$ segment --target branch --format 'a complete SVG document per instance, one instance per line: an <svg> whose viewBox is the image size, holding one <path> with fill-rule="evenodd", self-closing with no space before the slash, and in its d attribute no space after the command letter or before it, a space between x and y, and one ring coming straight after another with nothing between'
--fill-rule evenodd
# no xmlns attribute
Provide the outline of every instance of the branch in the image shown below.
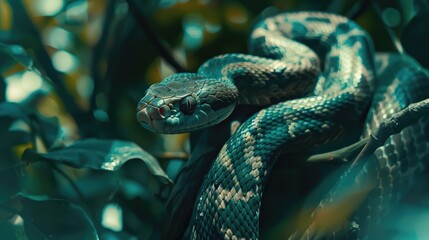
<svg viewBox="0 0 429 240"><path fill-rule="evenodd" d="M317 234L315 231L320 227L319 223L320 219L315 221L314 216L325 214L326 205L325 201L331 201L340 198L344 199L342 195L349 192L353 187L356 178L361 171L365 164L377 161L374 153L376 149L384 144L391 135L399 133L406 127L414 123L422 117L429 115L429 99L427 99L417 103L411 104L406 108L392 116L392 117L381 122L379 126L369 137L367 143L346 171L342 174L340 178L327 194L312 213L312 217L313 219L303 233L303 236ZM325 233L319 232L320 236ZM294 234L301 234L297 232Z"/></svg>
<svg viewBox="0 0 429 240"><path fill-rule="evenodd" d="M378 2L373 2L373 7L375 10L377 14L377 15L382 22L385 30L386 30L388 34L390 39L395 47L397 52L403 55L404 51L403 47L400 41L394 31L388 26L386 24L382 17L382 10L380 4L376 3Z"/></svg>
<svg viewBox="0 0 429 240"><path fill-rule="evenodd" d="M356 19L366 11L369 7L373 1L371 0L361 0L357 2L352 6L352 8L347 12L346 16L350 19Z"/></svg>
<svg viewBox="0 0 429 240"><path fill-rule="evenodd" d="M356 176L360 169L359 166L363 166L366 162L369 157L374 153L377 148L383 145L390 136L396 134L400 132L406 127L416 122L422 117L429 115L429 99L427 99L416 103L410 104L408 107L397 113L392 116L392 117L381 122L379 127L372 133L368 142L353 162L350 167L348 171L353 179Z"/></svg>
<svg viewBox="0 0 429 240"><path fill-rule="evenodd" d="M185 68L177 61L171 53L171 51L164 41L159 37L149 24L147 20L143 14L141 9L138 3L134 0L126 0L129 6L129 10L137 23L146 34L149 40L157 50L161 56L171 67L175 69L176 72L186 72Z"/></svg>
<svg viewBox="0 0 429 240"><path fill-rule="evenodd" d="M0 75L0 103L5 102L6 98L6 84L2 75Z"/></svg>
<svg viewBox="0 0 429 240"><path fill-rule="evenodd" d="M329 152L317 154L311 156L305 161L310 162L335 162L344 163L348 162L348 159L353 159L352 156L356 156L362 149L367 143L369 141L369 137L368 137L350 145L343 148L339 149Z"/></svg>
<svg viewBox="0 0 429 240"><path fill-rule="evenodd" d="M102 76L100 72L100 61L103 56L103 50L105 49L109 35L110 31L110 27L114 18L115 8L117 0L109 0L108 4L106 7L103 25L102 29L102 33L99 40L93 49L92 55L93 57L91 63L91 68L93 79L94 86L93 91L90 102L90 112L94 111L96 107L95 100L102 81Z"/></svg>

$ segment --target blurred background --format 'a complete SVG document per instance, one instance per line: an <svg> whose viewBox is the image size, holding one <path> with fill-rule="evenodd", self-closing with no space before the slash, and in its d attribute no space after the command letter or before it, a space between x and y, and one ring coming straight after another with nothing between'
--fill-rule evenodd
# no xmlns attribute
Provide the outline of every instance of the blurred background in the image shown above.
<svg viewBox="0 0 429 240"><path fill-rule="evenodd" d="M362 6L371 1L331 0L285 0L255 1L233 0L229 1L207 0L0 0L0 101L8 103L17 103L25 114L34 114L43 119L56 118L57 131L50 146L38 142L43 142L43 134L20 141L15 141L5 137L1 141L12 141L3 150L1 169L9 171L20 158L26 148L35 148L37 152L43 153L60 146L67 146L82 138L117 139L136 143L157 158L169 177L173 179L190 153L190 148L187 134L168 136L154 134L140 127L135 117L137 104L149 86L178 71L195 71L202 62L216 55L227 53L245 53L247 49L247 39L254 24L262 19L280 12L307 10L329 11L345 15L355 14L356 21L367 30L372 37L377 51L403 51L400 40L409 22L416 14L411 0L379 0L375 7ZM117 172L111 173L61 166L60 174L45 164L35 164L25 170L23 175L4 177L6 182L16 178L22 180L21 186L14 192L63 198L80 203L79 196L84 198L85 205L104 239L133 238L147 238L161 213L166 196L161 194L159 184L151 174L142 174L136 164L132 162ZM10 230L10 225L3 225L2 229L16 237L19 230ZM27 228L22 234L21 239L26 239L28 232ZM44 219L44 223L49 225L52 219ZM18 125L21 132L26 126ZM71 179L75 186L66 181Z"/></svg>

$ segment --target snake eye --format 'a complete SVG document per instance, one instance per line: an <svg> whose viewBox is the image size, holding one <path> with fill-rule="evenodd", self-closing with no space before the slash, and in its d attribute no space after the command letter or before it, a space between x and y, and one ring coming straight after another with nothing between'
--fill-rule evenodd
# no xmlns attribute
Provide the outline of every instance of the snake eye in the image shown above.
<svg viewBox="0 0 429 240"><path fill-rule="evenodd" d="M185 96L187 97L182 98L179 105L180 110L185 114L192 114L196 107L196 100L194 97L190 96Z"/></svg>

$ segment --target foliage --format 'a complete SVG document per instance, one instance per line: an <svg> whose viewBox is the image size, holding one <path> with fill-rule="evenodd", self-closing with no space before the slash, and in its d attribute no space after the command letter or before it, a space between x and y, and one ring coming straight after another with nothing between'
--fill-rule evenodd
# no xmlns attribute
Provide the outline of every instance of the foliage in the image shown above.
<svg viewBox="0 0 429 240"><path fill-rule="evenodd" d="M243 120L253 111L241 110L223 124L194 135L160 136L149 132L140 127L135 119L135 105L149 85L176 71L195 70L205 59L228 52L246 52L245 42L252 25L260 19L281 11L298 10L314 10L329 11L356 17L356 21L367 29L374 40L378 51L394 51L400 34L403 48L427 68L429 50L425 41L429 34L425 24L428 20L428 4L426 0L415 1L416 11L414 15L409 1L378 1L378 11L367 1L333 1L254 1L250 3L240 0L229 1L199 0L179 1L91 0L0 0L0 182L0 230L3 239L111 239L148 238L157 221L161 218L152 237L177 237L183 234L192 210L193 202L201 180L228 135L229 124L234 120ZM289 195L290 202L298 201L313 188L317 181L327 175L324 170L334 171L338 166L312 166L310 170L289 172L289 176L310 179L305 186ZM277 201L276 196L285 195L273 185L268 191L265 209L261 225L268 233L270 224L280 219L289 210L266 207ZM284 174L277 172L272 177L284 181ZM190 158L185 162L190 153L189 144L193 150ZM390 34L376 34L382 31ZM403 20L394 17L398 14Z"/></svg>

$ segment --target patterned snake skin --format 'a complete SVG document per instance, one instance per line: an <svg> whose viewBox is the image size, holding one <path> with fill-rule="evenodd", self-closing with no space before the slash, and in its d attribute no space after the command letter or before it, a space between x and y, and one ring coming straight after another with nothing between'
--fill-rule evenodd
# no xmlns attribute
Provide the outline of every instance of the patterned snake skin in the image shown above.
<svg viewBox="0 0 429 240"><path fill-rule="evenodd" d="M277 156L282 152L294 152L308 149L338 139L360 122L372 96L374 73L372 44L366 33L355 23L343 17L331 14L311 12L281 14L267 19L257 25L250 38L250 53L261 57L239 54L231 54L220 56L210 60L201 66L197 74L176 74L151 87L139 104L137 116L143 127L162 133L174 133L191 131L220 122L229 115L236 103L271 105L246 120L225 144L213 164L202 185L195 210L191 234L193 239L257 239L259 235L259 212L264 185ZM322 73L318 74L319 62L323 69ZM305 43L310 49L299 43ZM294 98L305 95L299 99Z"/></svg>
<svg viewBox="0 0 429 240"><path fill-rule="evenodd" d="M342 239L346 233L348 239L393 239L397 233L388 228L384 222L389 214L415 183L426 169L429 163L429 140L428 136L429 130L429 117L423 117L416 123L404 129L399 133L392 136L380 147L375 152L373 158L368 161L359 172L356 178L351 182L343 184L347 189L336 188L332 189L326 198L321 201L317 209L312 216L312 222L303 234L298 232L289 239L317 239L323 238ZM429 98L429 73L411 58L405 55L385 54L377 54L376 59L378 81L375 93L362 135L363 138L367 137L379 126L380 122L389 118L412 103L418 102ZM351 196L358 200L356 205L342 228L346 232L324 229L327 220L318 218L317 213L329 208L337 206ZM339 183L346 181L343 175Z"/></svg>

